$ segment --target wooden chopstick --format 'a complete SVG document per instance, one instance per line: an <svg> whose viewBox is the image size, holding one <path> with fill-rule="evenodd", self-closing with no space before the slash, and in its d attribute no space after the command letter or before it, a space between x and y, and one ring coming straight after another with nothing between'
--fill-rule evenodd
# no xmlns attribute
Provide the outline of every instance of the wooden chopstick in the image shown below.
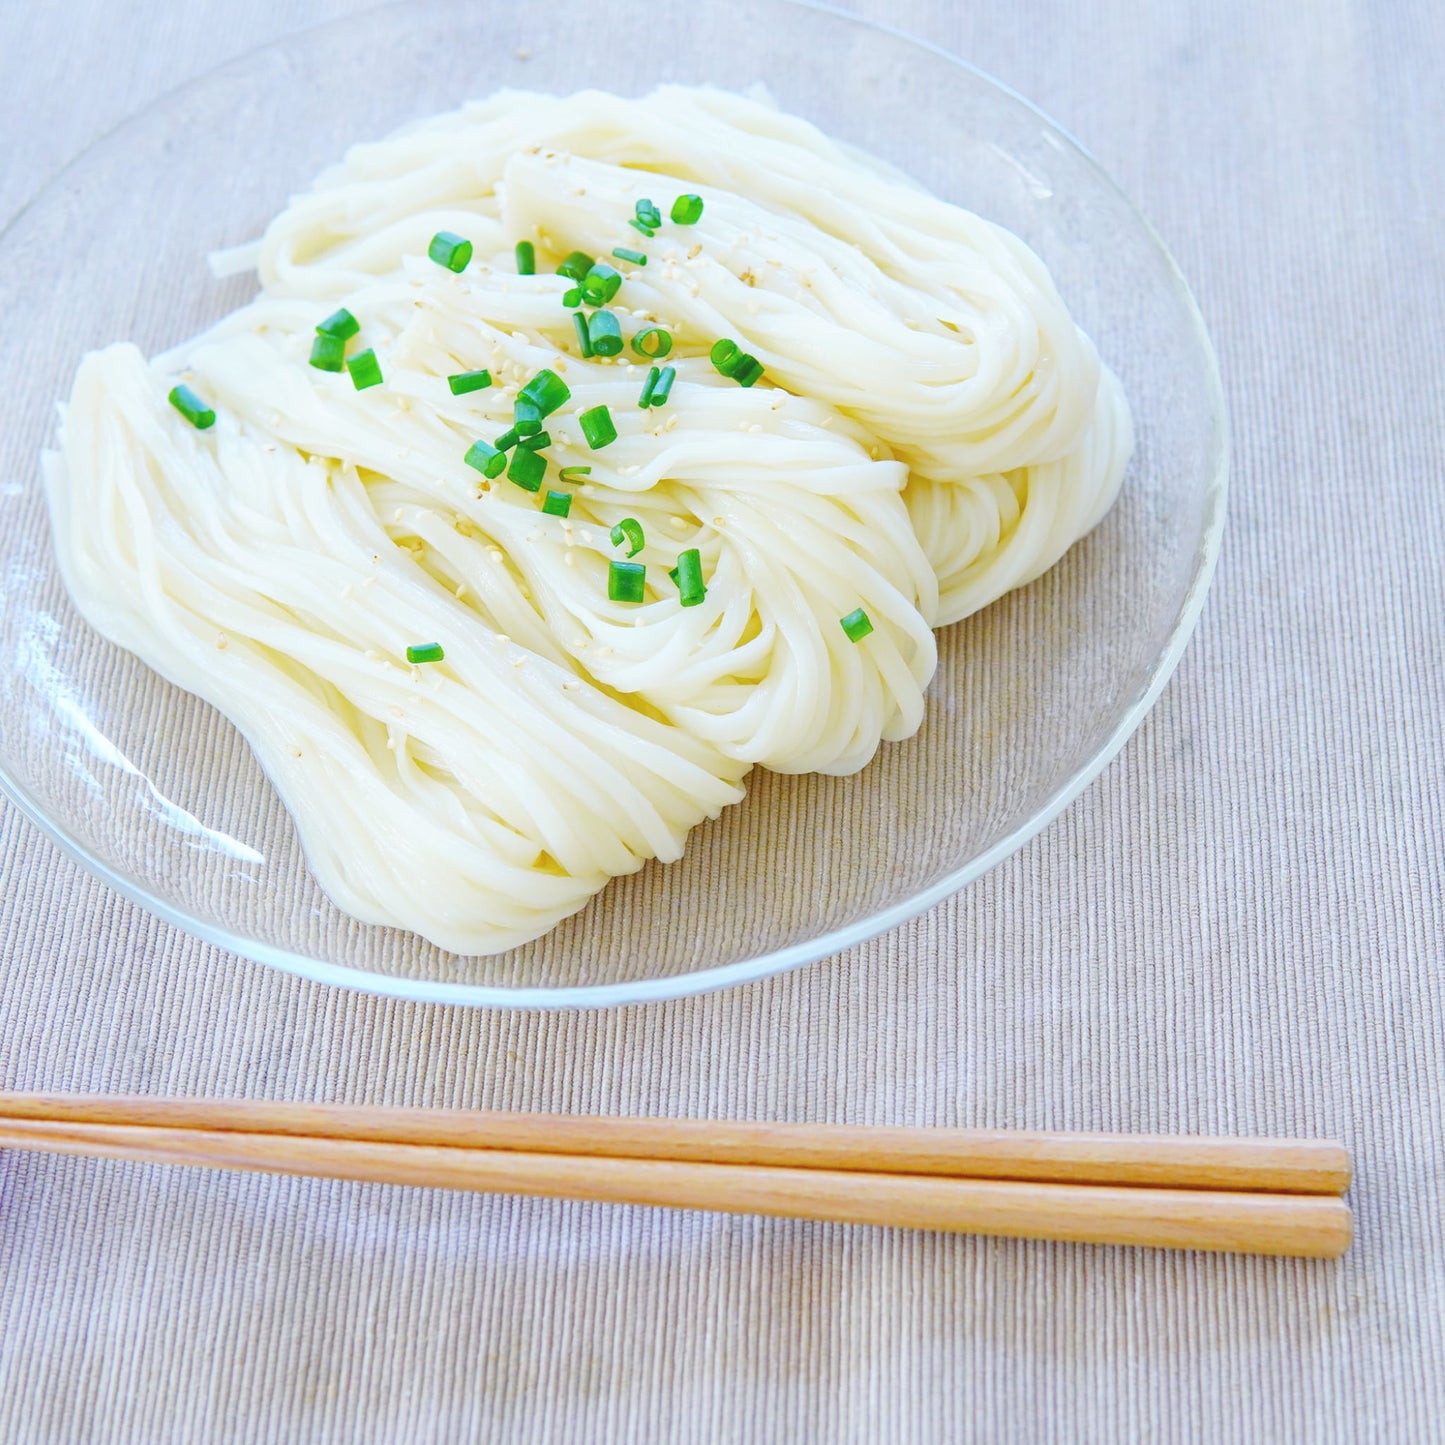
<svg viewBox="0 0 1445 1445"><path fill-rule="evenodd" d="M1100 1185L1303 1194L1342 1194L1351 1183L1351 1156L1341 1145L1326 1141L820 1125L406 1109L259 1101L0 1093L0 1120L48 1120L57 1122L132 1125L581 1156Z"/></svg>
<svg viewBox="0 0 1445 1445"><path fill-rule="evenodd" d="M544 1153L223 1130L11 1119L0 1120L0 1147L39 1148L66 1153L379 1182L1052 1240L1313 1257L1338 1257L1351 1242L1351 1210L1338 1196L1062 1184Z"/></svg>
<svg viewBox="0 0 1445 1445"><path fill-rule="evenodd" d="M0 1094L0 1147L369 1181L1069 1241L1321 1257L1338 1257L1352 1238L1352 1214L1338 1194L1349 1180L1349 1157L1338 1145L1281 1140L1223 1140L701 1123L690 1121L464 1113L217 1101ZM1179 1187L1179 1177L1208 1178L1210 1187ZM1294 1187L1287 1193L1261 1182L1283 1178ZM1156 1183L1164 1170L1175 1171L1173 1188ZM1225 1188L1224 1179L1248 1181L1246 1188Z"/></svg>

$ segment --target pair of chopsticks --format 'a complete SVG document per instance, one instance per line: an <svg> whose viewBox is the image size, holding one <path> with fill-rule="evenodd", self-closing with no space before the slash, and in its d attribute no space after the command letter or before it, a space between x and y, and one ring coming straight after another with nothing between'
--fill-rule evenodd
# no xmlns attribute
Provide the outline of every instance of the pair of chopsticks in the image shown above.
<svg viewBox="0 0 1445 1445"><path fill-rule="evenodd" d="M538 1115L165 1098L0 1094L0 1147L334 1178L1052 1240L1315 1257L1338 1257L1352 1239L1352 1213L1341 1197L1351 1181L1351 1157L1338 1143L1281 1139L1045 1133Z"/></svg>

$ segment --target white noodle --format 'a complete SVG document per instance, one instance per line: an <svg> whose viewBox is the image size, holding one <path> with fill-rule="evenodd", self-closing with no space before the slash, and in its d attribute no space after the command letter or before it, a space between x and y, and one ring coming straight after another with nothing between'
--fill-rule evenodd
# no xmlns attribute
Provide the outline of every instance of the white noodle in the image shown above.
<svg viewBox="0 0 1445 1445"><path fill-rule="evenodd" d="M366 921L408 927L457 952L495 952L542 934L616 875L680 853L687 830L738 797L748 767L848 773L918 727L935 659L932 630L1039 574L1111 504L1132 445L1127 404L1029 250L1008 233L937 199L766 104L716 92L667 87L642 100L503 94L353 151L277 217L258 246L219 253L224 274L254 259L263 292L206 334L151 362L122 344L83 361L46 475L62 572L90 623L238 723L286 801L318 878L339 905ZM665 409L637 408L646 361L579 357L556 263L573 248L604 257L617 245L646 250L613 305L626 333L653 319L672 331L677 379ZM488 484L462 460L470 443L507 429L519 385L545 367L564 378L572 397L547 420L550 487L562 466L592 467L565 520L541 514L536 497L502 478ZM357 316L386 380L370 390L307 364L317 320L342 303ZM629 515L644 527L648 593L640 606L607 600L610 528ZM644 240L624 224L644 195L664 208L684 188L704 197L703 219ZM759 358L766 380L749 390L718 374L706 353L725 335ZM458 276L426 259L428 240L444 228L474 241L474 261ZM701 552L707 598L685 609L666 573L693 546ZM216 410L215 427L196 431L165 400L179 378ZM620 437L595 453L582 436L578 413L608 404ZM494 386L454 398L445 376L486 366ZM443 642L443 663L408 666L408 644ZM855 645L838 620L860 606L875 630ZM514 242L537 244L538 275L515 275Z"/></svg>

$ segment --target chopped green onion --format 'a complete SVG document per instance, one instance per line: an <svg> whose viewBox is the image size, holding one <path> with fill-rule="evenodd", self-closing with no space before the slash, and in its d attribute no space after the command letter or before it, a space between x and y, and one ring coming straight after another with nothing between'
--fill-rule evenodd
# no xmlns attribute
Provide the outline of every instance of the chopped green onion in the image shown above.
<svg viewBox="0 0 1445 1445"><path fill-rule="evenodd" d="M637 200L634 210L637 225L648 227L655 231L662 225L662 215L657 206L650 199L645 198Z"/></svg>
<svg viewBox="0 0 1445 1445"><path fill-rule="evenodd" d="M356 335L360 328L359 323L352 313L344 307L337 310L315 326L316 333L338 337L344 341Z"/></svg>
<svg viewBox="0 0 1445 1445"><path fill-rule="evenodd" d="M676 374L676 369L670 365L662 369L657 382L652 391L650 398L650 405L655 408L664 405L668 399Z"/></svg>
<svg viewBox="0 0 1445 1445"><path fill-rule="evenodd" d="M489 478L497 478L506 467L505 451L479 439L473 443L464 456L464 462Z"/></svg>
<svg viewBox="0 0 1445 1445"><path fill-rule="evenodd" d="M520 435L514 426L497 437L494 444L498 449L504 451L508 450L517 444Z"/></svg>
<svg viewBox="0 0 1445 1445"><path fill-rule="evenodd" d="M604 403L579 414L579 421L584 435L589 445L594 449L601 449L616 439L618 435L609 408Z"/></svg>
<svg viewBox="0 0 1445 1445"><path fill-rule="evenodd" d="M757 359L748 353L739 358L730 374L744 388L751 388L764 374L764 368Z"/></svg>
<svg viewBox="0 0 1445 1445"><path fill-rule="evenodd" d="M667 356L672 349L673 341L671 334L664 328L656 326L646 326L638 331L632 339L631 346L636 353L650 359L659 359Z"/></svg>
<svg viewBox="0 0 1445 1445"><path fill-rule="evenodd" d="M520 394L514 404L514 430L523 437L542 431L543 420L541 408L533 401Z"/></svg>
<svg viewBox="0 0 1445 1445"><path fill-rule="evenodd" d="M620 288L622 281L621 274L615 268L604 262L599 261L590 268L580 283L583 301L590 306L602 306L611 301Z"/></svg>
<svg viewBox="0 0 1445 1445"><path fill-rule="evenodd" d="M580 311L574 311L571 316L578 338L580 353L583 359L590 359L594 354L590 339L587 320Z"/></svg>
<svg viewBox="0 0 1445 1445"><path fill-rule="evenodd" d="M570 399L571 393L567 385L557 373L549 369L543 369L535 373L519 391L519 399L531 402L544 417L556 411Z"/></svg>
<svg viewBox="0 0 1445 1445"><path fill-rule="evenodd" d="M580 251L573 251L557 268L557 273L574 281L580 283L593 264L594 258Z"/></svg>
<svg viewBox="0 0 1445 1445"><path fill-rule="evenodd" d="M873 626L866 612L860 606L840 619L840 625L850 641L857 643L874 631Z"/></svg>
<svg viewBox="0 0 1445 1445"><path fill-rule="evenodd" d="M609 563L608 582L608 598L614 602L641 603L645 596L645 564L614 561Z"/></svg>
<svg viewBox="0 0 1445 1445"><path fill-rule="evenodd" d="M509 479L527 491L535 492L539 490L547 469L547 461L539 452L519 446L513 453L507 475Z"/></svg>
<svg viewBox="0 0 1445 1445"><path fill-rule="evenodd" d="M471 260L473 252L472 242L450 231L440 231L433 236L428 248L428 255L434 262L456 273L463 271Z"/></svg>
<svg viewBox="0 0 1445 1445"><path fill-rule="evenodd" d="M634 556L645 547L645 539L643 529L636 519L629 517L623 519L611 528L610 539L614 546L627 545L629 549L626 555L630 558Z"/></svg>
<svg viewBox="0 0 1445 1445"><path fill-rule="evenodd" d="M702 577L700 551L693 547L680 554L673 578L680 592L680 604L685 607L698 605L705 599L706 589Z"/></svg>
<svg viewBox="0 0 1445 1445"><path fill-rule="evenodd" d="M572 308L582 304L582 293L580 287L574 286L565 291L562 299L564 307Z"/></svg>
<svg viewBox="0 0 1445 1445"><path fill-rule="evenodd" d="M660 368L654 365L650 368L641 393L639 399L638 405L640 409L647 409L650 405L654 390L660 377Z"/></svg>
<svg viewBox="0 0 1445 1445"><path fill-rule="evenodd" d="M326 333L318 333L313 341L310 356L310 365L318 369L333 372L341 372L344 368L345 339Z"/></svg>
<svg viewBox="0 0 1445 1445"><path fill-rule="evenodd" d="M734 341L724 338L715 342L710 351L710 358L714 367L719 373L736 381L744 387L751 387L762 377L764 370L761 363L751 354L743 352Z"/></svg>
<svg viewBox="0 0 1445 1445"><path fill-rule="evenodd" d="M670 213L673 222L679 224L695 224L703 215L704 204L701 198L695 194L684 194L678 196L673 202Z"/></svg>
<svg viewBox="0 0 1445 1445"><path fill-rule="evenodd" d="M590 476L592 468L588 465L570 466L562 468L559 473L559 479L564 482L575 482L584 477Z"/></svg>
<svg viewBox="0 0 1445 1445"><path fill-rule="evenodd" d="M518 442L519 447L530 450L543 450L551 444L551 439L548 431L542 430L532 435L524 436Z"/></svg>
<svg viewBox="0 0 1445 1445"><path fill-rule="evenodd" d="M628 222L628 224L645 236L650 238L656 235L656 228L648 226L639 220L633 219Z"/></svg>
<svg viewBox="0 0 1445 1445"><path fill-rule="evenodd" d="M178 384L169 393L168 400L195 428L202 430L207 429L215 423L215 411L209 408L193 390L184 384Z"/></svg>
<svg viewBox="0 0 1445 1445"><path fill-rule="evenodd" d="M407 646L406 651L406 658L409 664L419 664L443 661L445 654L443 646L437 642Z"/></svg>
<svg viewBox="0 0 1445 1445"><path fill-rule="evenodd" d="M453 395L464 395L492 386L492 378L489 370L482 369L449 375L447 379L450 390Z"/></svg>
<svg viewBox="0 0 1445 1445"><path fill-rule="evenodd" d="M590 343L595 354L602 356L616 356L623 349L620 327L616 317L610 311L600 310L593 313L588 322Z"/></svg>
<svg viewBox="0 0 1445 1445"><path fill-rule="evenodd" d="M619 247L613 249L611 254L615 257L636 265L646 266L647 262L647 257L644 253L630 248Z"/></svg>
<svg viewBox="0 0 1445 1445"><path fill-rule="evenodd" d="M379 363L373 349L369 348L346 360L345 365L351 376L354 387L357 391L381 384L383 377Z"/></svg>
<svg viewBox="0 0 1445 1445"><path fill-rule="evenodd" d="M517 271L519 275L535 275L535 247L530 241L522 240L515 245L515 254Z"/></svg>
<svg viewBox="0 0 1445 1445"><path fill-rule="evenodd" d="M569 493L553 490L548 490L543 501L541 509L543 513L565 518L569 515L572 499Z"/></svg>

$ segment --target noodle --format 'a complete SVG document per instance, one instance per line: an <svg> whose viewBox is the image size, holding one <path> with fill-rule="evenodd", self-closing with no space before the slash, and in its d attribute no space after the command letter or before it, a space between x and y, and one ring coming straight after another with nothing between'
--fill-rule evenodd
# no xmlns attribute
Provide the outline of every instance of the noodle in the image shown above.
<svg viewBox="0 0 1445 1445"><path fill-rule="evenodd" d="M679 855L688 830L739 797L747 768L848 773L919 726L935 656L932 631L1047 569L1113 502L1132 443L1125 399L1023 243L764 105L720 93L668 87L636 102L588 91L566 99L508 93L355 150L223 267L255 261L262 293L206 334L151 362L124 344L82 362L46 476L61 569L80 610L96 629L225 712L245 734L293 815L313 871L336 903L362 920L410 928L455 952L496 952L542 934L617 875ZM560 260L576 248L605 259L618 246L646 251L609 307L624 329L665 328L676 378L665 408L637 406L647 360L580 356ZM546 368L571 392L546 422L547 483L571 497L561 518L505 475L488 481L463 460L471 443L506 432L522 385ZM357 316L385 383L365 390L309 363L317 322L339 304ZM642 526L646 591L640 604L609 599L612 528L627 517ZM702 219L643 240L625 224L645 195L665 203L683 187L704 199ZM766 380L748 388L719 373L708 348L724 336L759 360ZM443 230L472 241L475 259L460 275L426 258L430 237ZM215 410L215 426L195 430L165 400L181 378ZM667 576L696 548L707 592L692 606ZM578 417L605 404L619 434L605 449L590 446ZM481 367L493 385L453 396L447 376ZM511 250L522 238L536 243L539 274L517 275ZM441 640L444 661L409 666L408 645ZM861 607L873 631L855 644L838 619Z"/></svg>

